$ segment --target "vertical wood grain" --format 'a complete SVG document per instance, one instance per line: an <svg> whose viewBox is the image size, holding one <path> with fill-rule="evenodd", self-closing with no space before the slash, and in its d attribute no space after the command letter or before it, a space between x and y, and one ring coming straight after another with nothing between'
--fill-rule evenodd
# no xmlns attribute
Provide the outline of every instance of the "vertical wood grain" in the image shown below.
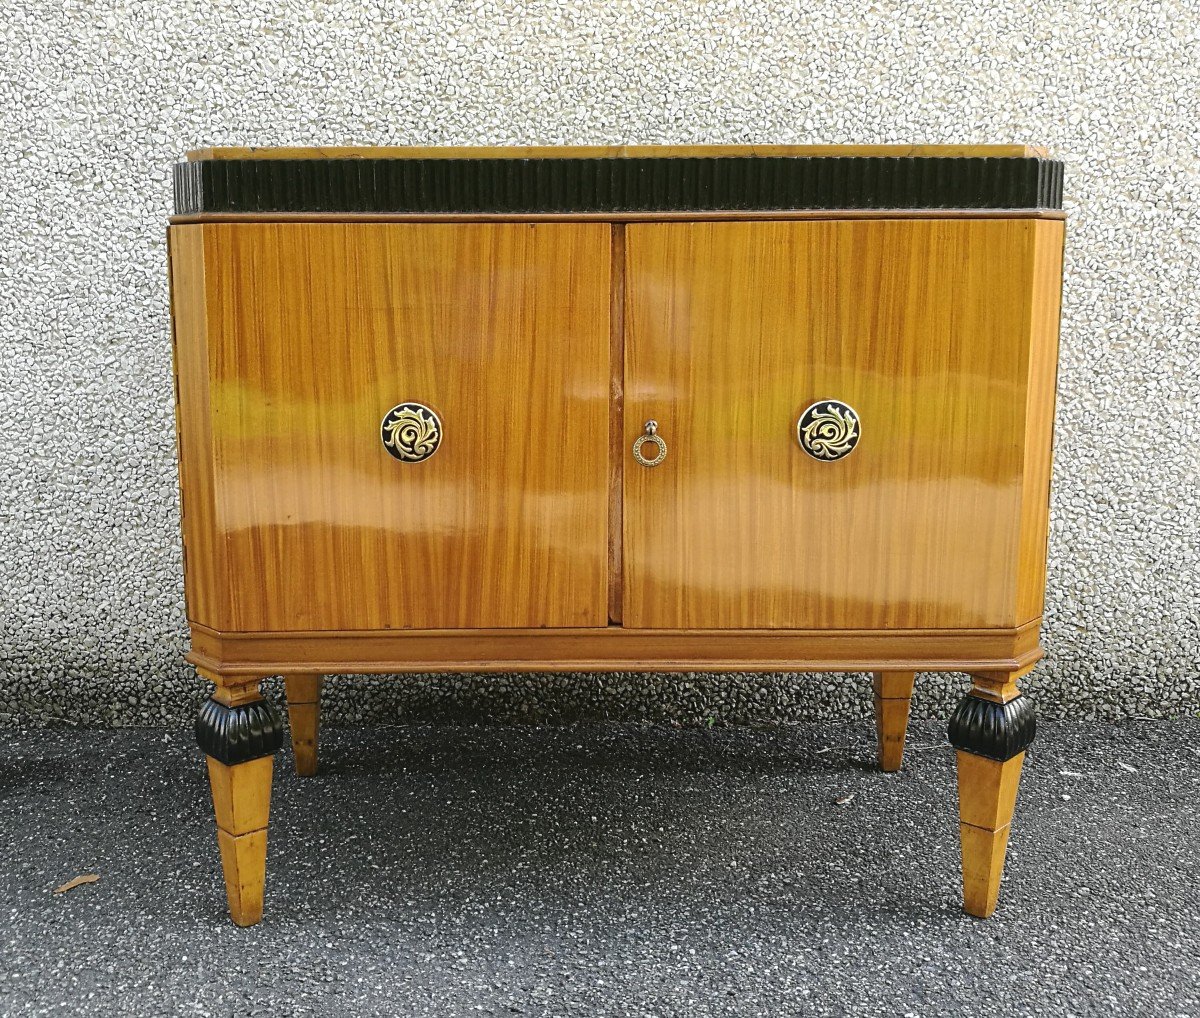
<svg viewBox="0 0 1200 1018"><path fill-rule="evenodd" d="M315 776L318 768L318 750L320 719L320 696L323 685L323 676L307 674L285 674L284 678L292 746L296 772L300 776Z"/></svg>
<svg viewBox="0 0 1200 1018"><path fill-rule="evenodd" d="M226 561L217 531L212 453L213 443L210 403L204 227L197 225L170 227L168 240L172 309L172 336L175 379L175 408L182 535L183 539L185 600L188 618L193 621L213 620L210 624L219 629L226 628L229 620L226 592Z"/></svg>
<svg viewBox="0 0 1200 1018"><path fill-rule="evenodd" d="M1061 225L1019 220L941 220L635 224L627 225L626 449L643 419L656 418L671 452L663 465L649 470L626 462L624 624L637 627L736 628L744 627L885 628L1008 626L1018 622L1016 575L1026 474L1025 421L1029 402L1048 399L1028 392L1031 311L1036 231ZM862 439L847 459L829 463L810 459L796 443L795 424L804 407L825 397L846 401L861 415Z"/></svg>
<svg viewBox="0 0 1200 1018"><path fill-rule="evenodd" d="M622 534L624 453L624 355L625 333L625 224L615 223L612 227L611 305L610 310L610 395L609 418L610 440L609 575L608 620L610 624L618 624L622 621L623 585L623 538Z"/></svg>
<svg viewBox="0 0 1200 1018"><path fill-rule="evenodd" d="M1065 222L1040 223L1034 232L1032 295L1029 307L1028 343L1028 373L1025 404L1024 453L1020 538L1018 552L1018 602L1016 620L1018 624L1038 618L1043 612L1046 577L1049 512L1062 285L1062 269Z"/></svg>
<svg viewBox="0 0 1200 1018"><path fill-rule="evenodd" d="M984 758L960 750L956 752L960 815L960 834L964 903L966 912L981 918L989 917L996 909L1024 757L1024 752L1004 762Z"/></svg>
<svg viewBox="0 0 1200 1018"><path fill-rule="evenodd" d="M213 519L187 524L224 564L224 576L208 574L211 590L198 621L220 630L253 630L604 626L607 614L609 445L609 228L602 224L223 224L183 228L203 231L207 328L197 330L208 343L207 376L197 362L183 403L203 405L211 416ZM445 431L440 449L422 464L401 463L380 443L379 422L388 409L404 400L426 403L440 415Z"/></svg>

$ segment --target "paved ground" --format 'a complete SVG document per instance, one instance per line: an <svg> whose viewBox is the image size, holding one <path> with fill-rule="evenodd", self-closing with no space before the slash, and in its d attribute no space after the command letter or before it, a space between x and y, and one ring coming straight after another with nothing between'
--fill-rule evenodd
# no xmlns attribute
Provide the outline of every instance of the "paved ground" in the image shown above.
<svg viewBox="0 0 1200 1018"><path fill-rule="evenodd" d="M323 776L297 780L284 752L276 783L266 920L246 932L226 922L207 788L190 733L156 731L0 732L0 1014L363 1015L1200 1015L1200 845L1194 815L1200 792L1200 722L1087 725L1044 724L1027 764L1001 908L991 921L975 921L959 912L952 759L939 724L915 723L904 773L888 777L872 770L870 733L862 726L823 725L764 731L593 725L566 728L429 726L325 733ZM51 889L77 874L95 872L101 881L55 896Z"/></svg>

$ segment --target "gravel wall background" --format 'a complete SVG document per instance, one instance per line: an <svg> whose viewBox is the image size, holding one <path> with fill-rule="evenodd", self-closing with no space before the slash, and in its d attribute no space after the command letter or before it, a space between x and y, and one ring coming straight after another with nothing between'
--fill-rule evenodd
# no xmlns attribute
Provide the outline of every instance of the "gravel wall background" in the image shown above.
<svg viewBox="0 0 1200 1018"><path fill-rule="evenodd" d="M167 0L37 3L0 0L0 354L0 723L190 724L203 689L185 665L164 242L171 163L188 148L216 144L1027 141L1047 145L1067 163L1068 242L1045 661L1028 684L1045 715L1176 715L1200 710L1200 497L1196 466L1200 455L1200 176L1195 146L1200 112L1200 6L1196 3L954 3L421 2L406 4ZM539 718L577 715L758 722L861 715L870 707L867 683L820 677L607 676L345 680L330 687L330 721L439 716ZM924 677L915 710L943 714L964 683L957 677Z"/></svg>

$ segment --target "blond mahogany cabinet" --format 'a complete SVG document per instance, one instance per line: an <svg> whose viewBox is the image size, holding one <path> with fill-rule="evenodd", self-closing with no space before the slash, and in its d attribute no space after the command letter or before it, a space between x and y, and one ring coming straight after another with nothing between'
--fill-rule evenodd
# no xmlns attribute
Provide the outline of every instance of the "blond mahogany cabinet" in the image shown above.
<svg viewBox="0 0 1200 1018"><path fill-rule="evenodd" d="M284 676L297 771L316 773L319 696L325 674L456 670L831 671L873 673L881 769L899 770L916 671L963 671L973 682L949 726L958 762L964 907L983 917L995 908L1022 760L1034 734L1034 713L1016 683L1039 659L1062 260L1061 164L1027 146L535 149L209 149L176 166L176 213L169 234L189 659L215 689L196 726L211 782L231 918L244 926L261 918L272 765L283 721L258 688L263 676Z"/></svg>

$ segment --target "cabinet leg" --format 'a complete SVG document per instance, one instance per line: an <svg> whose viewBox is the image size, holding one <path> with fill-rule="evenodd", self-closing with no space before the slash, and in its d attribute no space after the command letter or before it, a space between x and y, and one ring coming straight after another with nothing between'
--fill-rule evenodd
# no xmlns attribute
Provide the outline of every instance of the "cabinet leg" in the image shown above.
<svg viewBox="0 0 1200 1018"><path fill-rule="evenodd" d="M262 918L266 860L267 836L274 754L282 743L282 724L272 705L260 696L257 680L241 686L220 686L203 706L196 725L197 740L206 756L216 820L218 841L231 918L239 926L251 926Z"/></svg>
<svg viewBox="0 0 1200 1018"><path fill-rule="evenodd" d="M1023 760L1036 732L1035 714L1029 700L1017 688L1014 675L973 675L973 688L961 702L950 721L949 734L957 759L964 907L968 913L985 919L995 911Z"/></svg>
<svg viewBox="0 0 1200 1018"><path fill-rule="evenodd" d="M296 773L301 776L312 776L316 774L319 725L319 701L324 677L317 675L288 675L284 677Z"/></svg>
<svg viewBox="0 0 1200 1018"><path fill-rule="evenodd" d="M873 679L876 725L878 740L878 760L880 769L885 772L895 772L901 769L915 675L912 671L896 672L874 672Z"/></svg>

